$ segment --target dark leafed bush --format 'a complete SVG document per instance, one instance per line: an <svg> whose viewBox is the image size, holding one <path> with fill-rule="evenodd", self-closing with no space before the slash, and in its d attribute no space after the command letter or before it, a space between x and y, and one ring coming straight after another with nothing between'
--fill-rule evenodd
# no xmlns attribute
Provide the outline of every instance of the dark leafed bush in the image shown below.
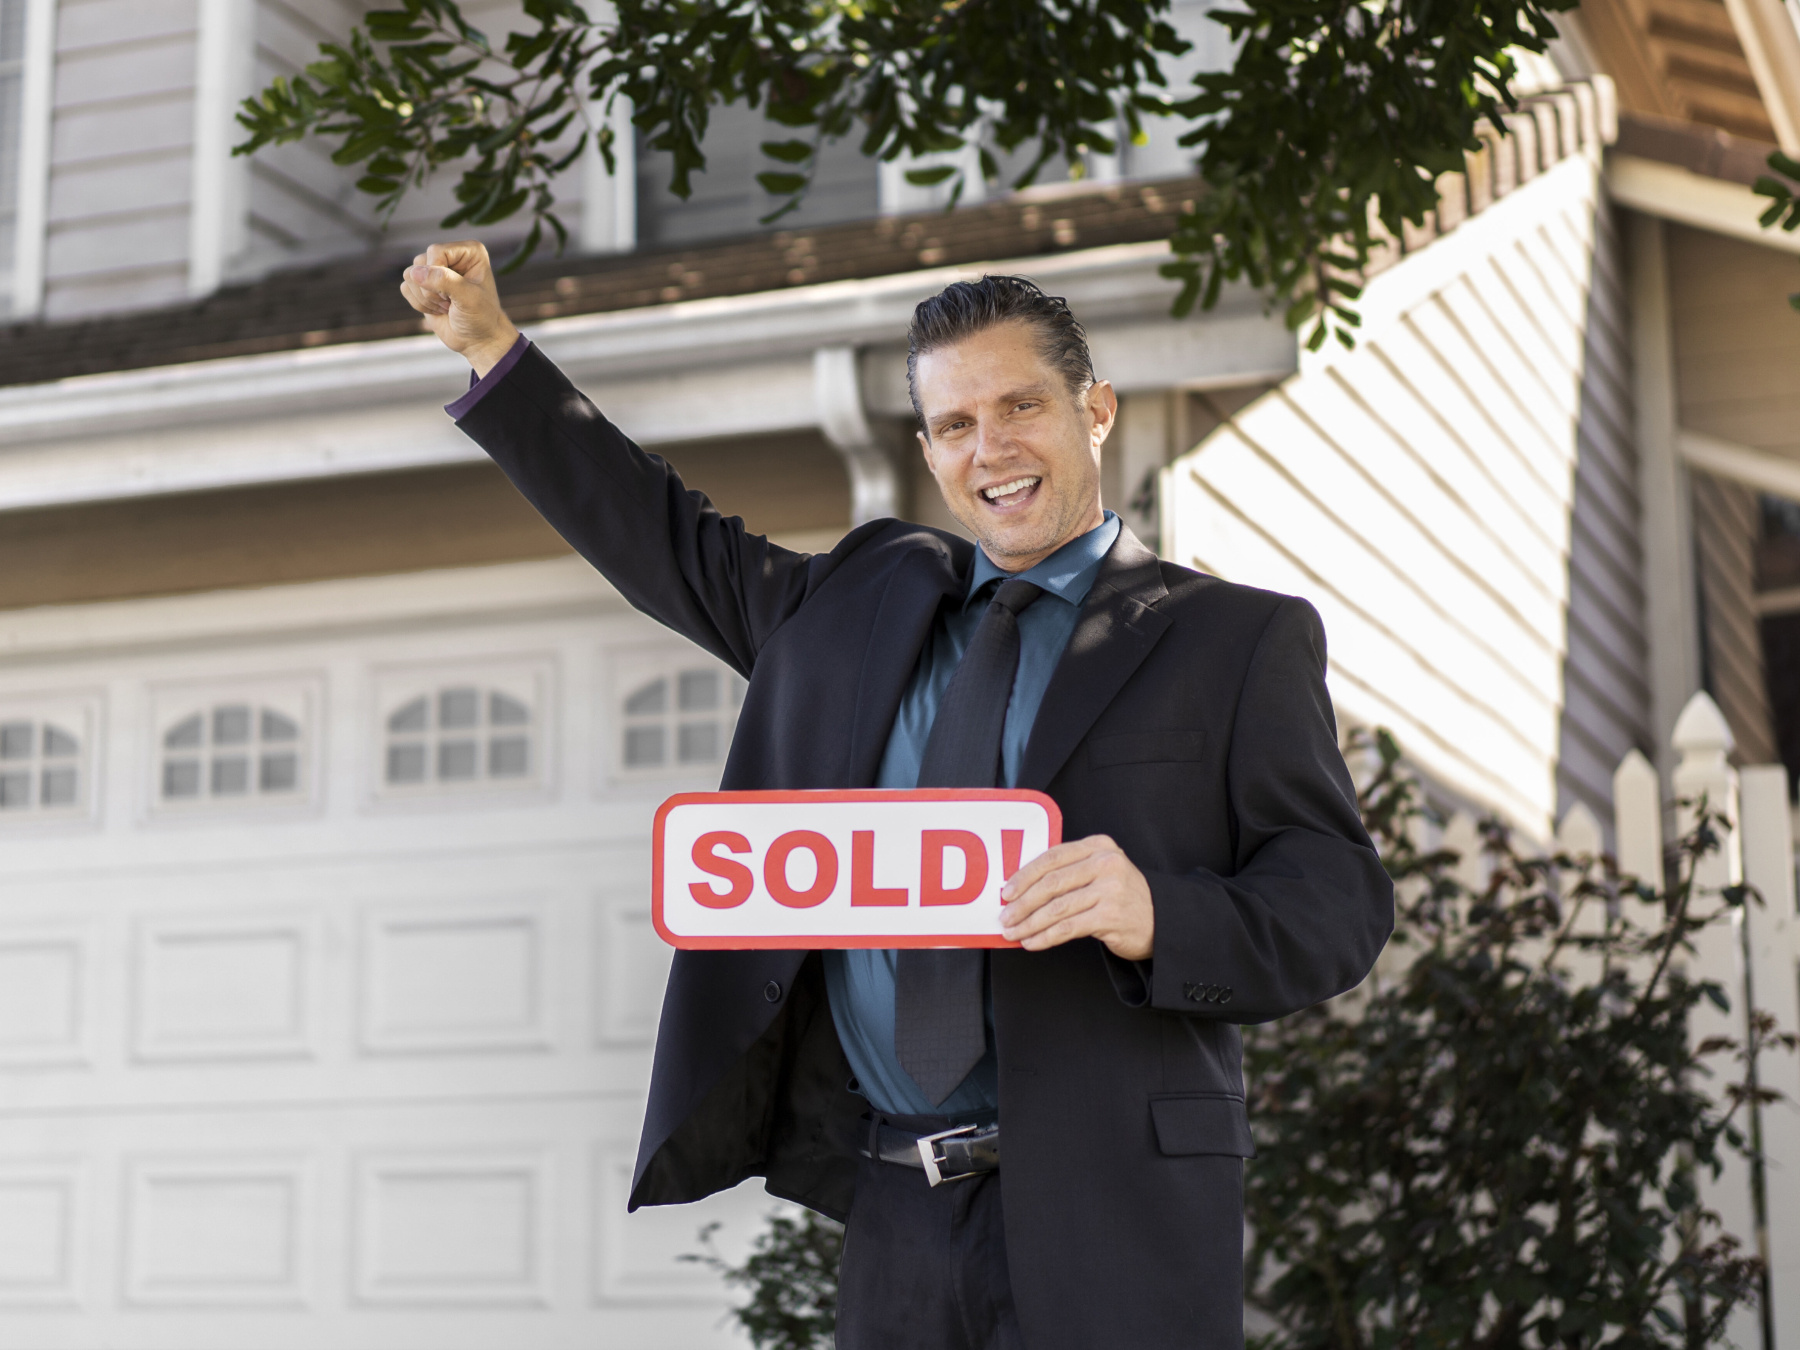
<svg viewBox="0 0 1800 1350"><path fill-rule="evenodd" d="M1683 974L1682 957L1693 934L1747 901L1742 887L1702 896L1694 882L1695 862L1719 846L1720 821L1701 807L1698 826L1680 842L1667 889L1620 878L1607 858L1521 856L1498 824L1483 828L1490 879L1478 893L1455 880L1456 854L1416 847L1424 813L1390 736L1369 738L1381 764L1362 793L1363 812L1401 894L1402 918L1382 971L1359 993L1247 1033L1245 1067L1260 1155L1246 1170L1250 1299L1276 1321L1266 1350L1507 1347L1696 1346L1718 1341L1731 1311L1754 1296L1762 1269L1698 1205L1695 1177L1746 1144L1736 1118L1756 1090L1729 1087L1723 1109L1702 1088L1724 1060L1749 1058L1743 1046L1722 1041L1690 1046L1688 1014L1702 998L1726 1006L1725 990ZM1764 1021L1753 1030L1758 1049L1783 1041Z"/></svg>
<svg viewBox="0 0 1800 1350"><path fill-rule="evenodd" d="M753 1241L751 1253L742 1265L734 1266L720 1258L712 1246L716 1223L700 1231L704 1253L685 1257L718 1271L729 1285L748 1290L750 1299L731 1314L761 1350L826 1350L833 1345L836 1316L838 1264L843 1240L843 1226L808 1210L771 1213L765 1230Z"/></svg>

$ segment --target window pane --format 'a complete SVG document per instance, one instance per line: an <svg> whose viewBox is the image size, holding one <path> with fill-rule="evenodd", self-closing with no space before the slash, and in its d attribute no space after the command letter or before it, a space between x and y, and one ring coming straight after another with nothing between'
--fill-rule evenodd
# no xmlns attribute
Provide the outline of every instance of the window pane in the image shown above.
<svg viewBox="0 0 1800 1350"><path fill-rule="evenodd" d="M200 785L200 765L197 759L178 759L165 762L163 772L163 797L168 798L192 798L199 795Z"/></svg>
<svg viewBox="0 0 1800 1350"><path fill-rule="evenodd" d="M198 747L203 741L203 718L201 714L194 714L177 724L165 734L164 743L167 748L181 748Z"/></svg>
<svg viewBox="0 0 1800 1350"><path fill-rule="evenodd" d="M411 701L392 714L388 720L388 727L390 731L398 732L421 731L427 728L429 716L429 699L422 696Z"/></svg>
<svg viewBox="0 0 1800 1350"><path fill-rule="evenodd" d="M12 62L21 60L23 56L24 17L27 6L24 0L5 0L5 4L0 4L0 61Z"/></svg>
<svg viewBox="0 0 1800 1350"><path fill-rule="evenodd" d="M30 774L26 772L13 772L0 775L0 810L24 809L30 805Z"/></svg>
<svg viewBox="0 0 1800 1350"><path fill-rule="evenodd" d="M55 726L46 724L43 729L43 755L48 758L73 757L79 752L79 744L76 737Z"/></svg>
<svg viewBox="0 0 1800 1350"><path fill-rule="evenodd" d="M477 725L479 714L479 693L473 688L444 689L439 696L439 728L465 728Z"/></svg>
<svg viewBox="0 0 1800 1350"><path fill-rule="evenodd" d="M288 751L262 755L260 763L259 780L259 790L263 792L286 792L295 790L298 785L298 756L293 752Z"/></svg>
<svg viewBox="0 0 1800 1350"><path fill-rule="evenodd" d="M512 726L529 724L530 712L526 704L507 695L495 692L490 695L489 706L489 723L494 726Z"/></svg>
<svg viewBox="0 0 1800 1350"><path fill-rule="evenodd" d="M4 220L4 235L11 236L16 226L19 175L18 156L20 133L20 108L22 92L22 74L17 66L0 75L0 220ZM17 0L9 0L5 8L11 13L24 8Z"/></svg>
<svg viewBox="0 0 1800 1350"><path fill-rule="evenodd" d="M477 777L477 743L472 740L443 741L438 747L438 777L442 780L468 780Z"/></svg>
<svg viewBox="0 0 1800 1350"><path fill-rule="evenodd" d="M678 750L680 763L714 763L719 757L719 730L717 724L708 722L681 726L679 730Z"/></svg>
<svg viewBox="0 0 1800 1350"><path fill-rule="evenodd" d="M33 723L26 721L0 723L0 759L29 759L33 752Z"/></svg>
<svg viewBox="0 0 1800 1350"><path fill-rule="evenodd" d="M247 743L250 738L251 717L249 707L245 705L225 705L214 709L212 716L212 739L214 745L235 745Z"/></svg>
<svg viewBox="0 0 1800 1350"><path fill-rule="evenodd" d="M718 673L714 671L682 671L679 676L679 710L684 711L708 711L719 707L720 683Z"/></svg>
<svg viewBox="0 0 1800 1350"><path fill-rule="evenodd" d="M625 742L625 766L630 767L644 767L661 765L665 762L664 739L664 729L660 726L644 726L627 728Z"/></svg>
<svg viewBox="0 0 1800 1350"><path fill-rule="evenodd" d="M249 788L249 762L246 756L228 756L213 759L211 766L211 793L216 796L245 795Z"/></svg>
<svg viewBox="0 0 1800 1350"><path fill-rule="evenodd" d="M526 736L494 737L490 742L488 772L490 777L512 777L525 776L529 771L529 742Z"/></svg>
<svg viewBox="0 0 1800 1350"><path fill-rule="evenodd" d="M424 781L426 765L426 747L422 744L391 745L387 752L386 780L390 783L417 783Z"/></svg>
<svg viewBox="0 0 1800 1350"><path fill-rule="evenodd" d="M283 742L297 740L299 732L298 726L295 721L277 712L265 709L260 712L260 739L266 742Z"/></svg>
<svg viewBox="0 0 1800 1350"><path fill-rule="evenodd" d="M625 704L625 712L629 715L640 715L666 712L668 692L667 680L659 679L642 687L629 696Z"/></svg>
<svg viewBox="0 0 1800 1350"><path fill-rule="evenodd" d="M77 803L77 770L72 767L47 768L42 774L40 792L40 804L46 807L69 806Z"/></svg>

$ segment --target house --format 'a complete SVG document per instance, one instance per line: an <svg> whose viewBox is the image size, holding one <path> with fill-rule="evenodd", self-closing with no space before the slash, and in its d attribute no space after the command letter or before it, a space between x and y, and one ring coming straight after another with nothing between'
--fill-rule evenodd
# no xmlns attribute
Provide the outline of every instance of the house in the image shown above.
<svg viewBox="0 0 1800 1350"><path fill-rule="evenodd" d="M1501 814L1540 839L1577 803L1610 819L1612 771L1627 750L1664 748L1687 698L1704 687L1727 715L1740 763L1800 762L1800 572L1800 385L1800 319L1786 301L1800 286L1800 239L1758 226L1766 201L1749 190L1776 144L1800 146L1800 36L1781 5L1589 0L1569 22L1555 55L1571 72L1611 76L1618 123L1597 83L1601 136L1588 139L1591 97L1578 82L1545 78L1500 138L1443 181L1437 220L1396 246L1368 286L1358 347L1301 354L1295 372L1163 472L1164 544L1171 557L1222 575L1308 596L1322 609L1333 644L1332 686L1343 717L1391 727L1447 801Z"/></svg>
<svg viewBox="0 0 1800 1350"><path fill-rule="evenodd" d="M705 1223L738 1252L769 1203L753 1185L690 1210L623 1212L666 955L648 924L648 824L664 796L715 782L742 689L735 676L637 614L553 535L441 412L467 375L399 302L396 269L432 233L445 185L408 204L386 234L317 144L232 159L234 100L345 31L360 9L331 0L0 0L0 206L11 326L0 333L0 1210L0 1344L161 1347L726 1345L723 1289L693 1254ZM1623 747L1660 745L1665 700L1710 681L1753 759L1794 744L1790 610L1800 610L1791 513L1754 492L1800 497L1779 362L1741 355L1754 311L1758 352L1793 339L1763 291L1794 259L1756 231L1744 172L1761 126L1708 124L1693 105L1643 107L1620 63L1628 46L1584 11L1520 115L1370 287L1370 339L1354 354L1314 358L1246 291L1199 319L1171 319L1162 240L1196 186L1168 127L1071 183L994 196L949 213L893 170L836 154L802 213L764 228L746 117L718 119L712 171L679 203L651 154L608 177L595 159L564 186L579 249L531 263L503 284L512 313L617 422L730 511L796 549L826 548L856 521L895 512L949 524L911 445L902 331L915 302L970 269L1024 270L1071 299L1123 404L1102 472L1107 502L1174 557L1314 597L1333 629L1333 687L1346 719L1394 723L1440 793L1505 812L1532 830L1608 790L1593 766ZM1513 268L1510 307L1448 358L1450 319L1414 344L1484 385L1408 416L1458 431L1463 479L1396 428L1374 431L1436 296L1482 268ZM1182 3L1194 64L1225 59L1202 2ZM1674 38L1618 0L1624 33L1666 65ZM1343 444L1281 440L1308 417L1334 434L1346 402L1362 420ZM1326 526L1363 510L1387 513L1372 533ZM1661 239L1662 271L1640 269L1639 235Z"/></svg>

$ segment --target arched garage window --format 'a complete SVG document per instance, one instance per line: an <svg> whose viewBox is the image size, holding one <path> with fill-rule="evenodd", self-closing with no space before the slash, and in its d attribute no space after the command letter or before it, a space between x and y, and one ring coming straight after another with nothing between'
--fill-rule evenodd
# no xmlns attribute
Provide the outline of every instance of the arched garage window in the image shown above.
<svg viewBox="0 0 1800 1350"><path fill-rule="evenodd" d="M746 686L742 678L718 667L693 667L672 669L630 687L620 708L620 768L629 773L674 769L713 770L723 764Z"/></svg>
<svg viewBox="0 0 1800 1350"><path fill-rule="evenodd" d="M16 717L0 719L0 817L11 819L31 814L54 814L77 811L84 805L85 790L80 739L73 731L52 720Z"/></svg>
<svg viewBox="0 0 1800 1350"><path fill-rule="evenodd" d="M166 728L161 738L160 797L166 803L210 801L291 800L304 794L302 727L297 719L285 712L246 701L223 701L181 717Z"/></svg>
<svg viewBox="0 0 1800 1350"><path fill-rule="evenodd" d="M460 682L410 697L387 715L383 781L388 789L428 791L483 784L507 785L536 780L539 755L537 720L530 702L517 694Z"/></svg>

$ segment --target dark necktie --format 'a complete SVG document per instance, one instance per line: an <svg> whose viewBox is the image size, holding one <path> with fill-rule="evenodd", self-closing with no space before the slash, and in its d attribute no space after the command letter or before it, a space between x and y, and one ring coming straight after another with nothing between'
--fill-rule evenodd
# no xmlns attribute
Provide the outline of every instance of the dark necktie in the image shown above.
<svg viewBox="0 0 1800 1350"><path fill-rule="evenodd" d="M1021 651L1017 616L1044 593L1033 583L1013 578L1001 584L945 690L926 745L917 784L921 787L994 787L1000 782L1002 733ZM895 1048L900 1064L934 1105L944 1102L983 1056L986 1046L983 998L986 953L973 949L902 949L897 958L895 1002Z"/></svg>

